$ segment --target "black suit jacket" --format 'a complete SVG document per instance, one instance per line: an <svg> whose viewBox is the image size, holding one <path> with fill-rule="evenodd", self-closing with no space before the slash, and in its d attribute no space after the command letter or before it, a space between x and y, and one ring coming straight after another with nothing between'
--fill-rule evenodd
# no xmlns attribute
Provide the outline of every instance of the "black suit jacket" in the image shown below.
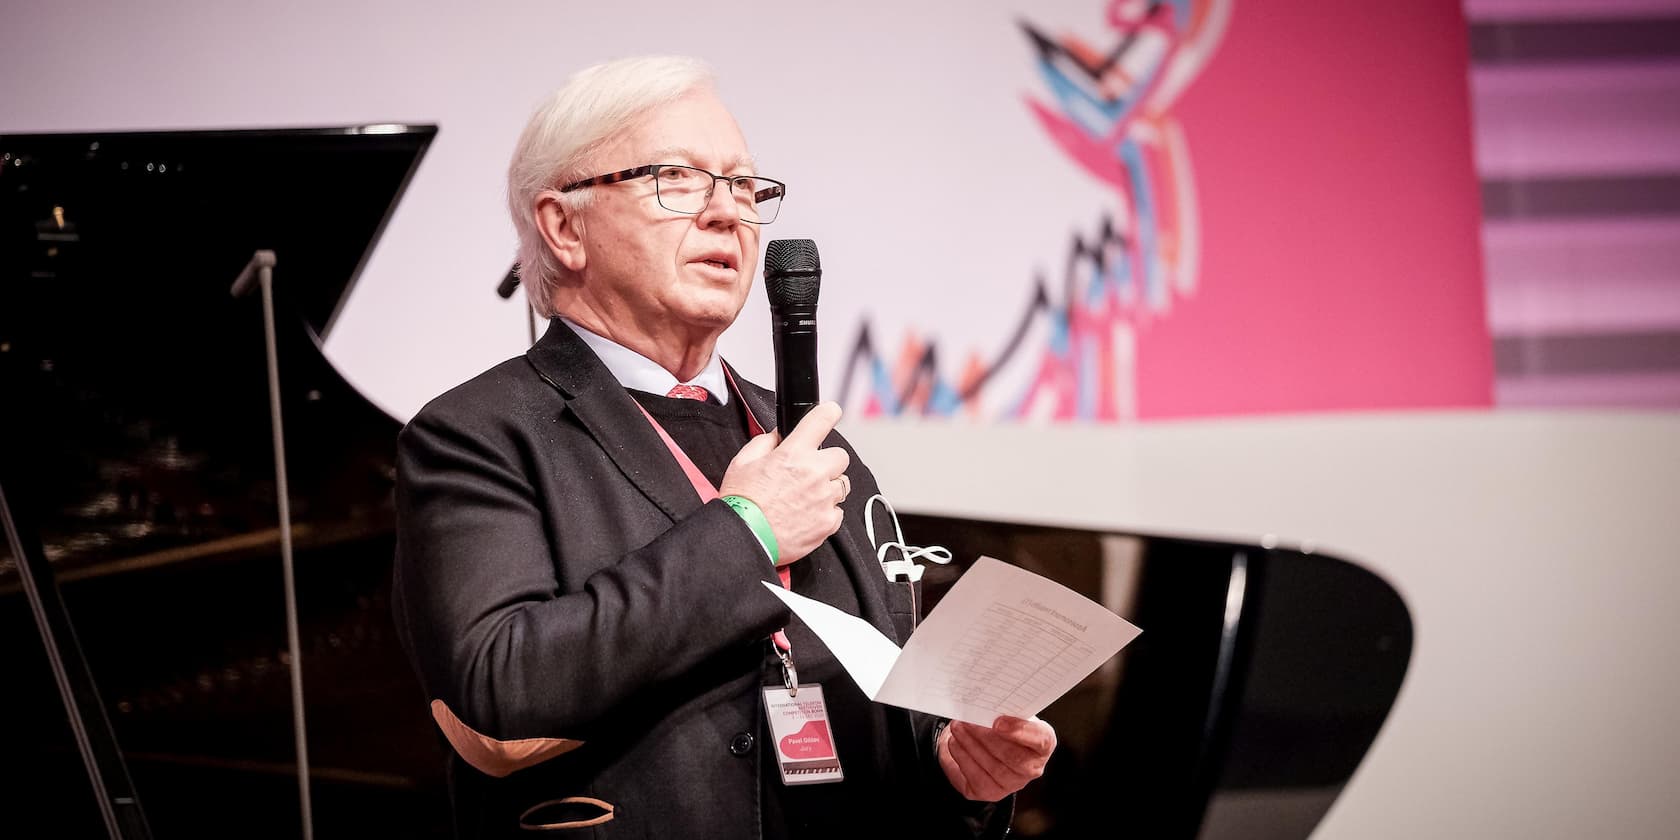
<svg viewBox="0 0 1680 840"><path fill-rule="evenodd" d="M557 320L524 357L507 361L432 401L404 428L399 440L394 601L398 625L452 751L450 779L460 837L531 836L518 825L567 822L599 837L734 838L758 836L760 777L778 770L744 735L762 738L761 685L776 683L781 671L765 639L788 620L787 610L760 585L777 579L758 540L742 519L719 500L704 504L627 392L581 340ZM933 758L933 718L873 704L867 743L842 744L848 778L885 836L952 837L1003 833L1008 809L977 809L954 793ZM862 617L903 645L913 624L908 585L887 583L864 536L864 504L879 490L867 467L851 452L851 490L833 546L858 595ZM766 428L774 428L774 396L736 376L745 404ZM849 446L835 433L827 445Z"/></svg>

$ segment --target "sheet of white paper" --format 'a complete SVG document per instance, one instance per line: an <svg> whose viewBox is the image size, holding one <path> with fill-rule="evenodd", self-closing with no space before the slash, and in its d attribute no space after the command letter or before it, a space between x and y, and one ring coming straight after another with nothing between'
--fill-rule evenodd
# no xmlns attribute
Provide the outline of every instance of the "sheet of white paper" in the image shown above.
<svg viewBox="0 0 1680 840"><path fill-rule="evenodd" d="M1095 602L1040 576L989 557L981 557L941 600L937 608L920 624L903 651L867 622L830 606L770 584L763 584L794 611L829 648L865 694L877 701L990 727L1000 714L1029 718L1060 697L1135 638L1141 630Z"/></svg>
<svg viewBox="0 0 1680 840"><path fill-rule="evenodd" d="M900 654L900 648L866 621L848 614L832 606L764 582L764 586L789 606L824 643L867 696L875 698ZM795 649L794 658L797 667L798 653Z"/></svg>
<svg viewBox="0 0 1680 840"><path fill-rule="evenodd" d="M1027 717L1037 714L1110 658L1142 631L1106 608L1046 578L989 557L982 557L962 576L913 634L878 693L870 694L875 700L990 727L1000 714Z"/></svg>

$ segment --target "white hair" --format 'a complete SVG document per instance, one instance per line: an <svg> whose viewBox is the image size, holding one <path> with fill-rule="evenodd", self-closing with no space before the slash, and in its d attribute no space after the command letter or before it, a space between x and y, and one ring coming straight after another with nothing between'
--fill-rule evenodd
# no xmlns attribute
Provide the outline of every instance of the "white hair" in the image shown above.
<svg viewBox="0 0 1680 840"><path fill-rule="evenodd" d="M569 181L603 174L583 171L593 153L645 112L699 89L712 89L715 77L709 67L698 59L673 56L652 56L620 59L592 66L576 73L536 109L518 140L508 171L508 205L518 237L519 277L532 307L544 319L555 315L550 298L567 271L553 256L539 230L534 212L541 194ZM587 204L590 190L562 194L563 206L572 211Z"/></svg>

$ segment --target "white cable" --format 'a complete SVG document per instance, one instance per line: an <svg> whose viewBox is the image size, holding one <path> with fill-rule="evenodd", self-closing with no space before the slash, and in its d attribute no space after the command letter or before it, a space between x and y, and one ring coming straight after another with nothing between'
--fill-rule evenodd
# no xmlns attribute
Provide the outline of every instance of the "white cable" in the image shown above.
<svg viewBox="0 0 1680 840"><path fill-rule="evenodd" d="M948 548L940 546L916 547L905 544L901 526L894 508L880 493L869 498L865 512L866 533L889 581L919 582L925 567L916 564L914 560L921 559L943 565L951 562L952 555ZM872 511L877 502L881 503L891 518L895 539L877 544ZM888 552L895 548L900 551L900 558L889 562L886 558Z"/></svg>

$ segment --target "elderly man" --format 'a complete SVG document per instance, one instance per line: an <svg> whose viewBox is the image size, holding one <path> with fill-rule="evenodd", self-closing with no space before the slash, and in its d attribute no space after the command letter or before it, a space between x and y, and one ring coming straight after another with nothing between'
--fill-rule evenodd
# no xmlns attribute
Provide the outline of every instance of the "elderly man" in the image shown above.
<svg viewBox="0 0 1680 840"><path fill-rule="evenodd" d="M526 836L524 828L581 829L597 836L692 838L1000 835L1008 826L1009 796L1041 772L1055 736L1042 721L1002 718L991 728L942 721L868 701L818 640L760 585L777 582L861 616L903 644L912 624L909 585L887 581L862 535L875 480L833 430L840 408L822 403L782 441L774 432L774 396L736 376L713 348L741 309L757 266L762 226L772 221L786 187L756 173L745 140L701 65L683 58L616 61L580 72L532 116L509 170L509 199L530 299L551 325L535 347L435 399L400 436L395 600L399 625L452 753L451 778L458 834L470 837ZM840 766L823 784L787 785L764 707L796 672L802 705L816 698Z"/></svg>

